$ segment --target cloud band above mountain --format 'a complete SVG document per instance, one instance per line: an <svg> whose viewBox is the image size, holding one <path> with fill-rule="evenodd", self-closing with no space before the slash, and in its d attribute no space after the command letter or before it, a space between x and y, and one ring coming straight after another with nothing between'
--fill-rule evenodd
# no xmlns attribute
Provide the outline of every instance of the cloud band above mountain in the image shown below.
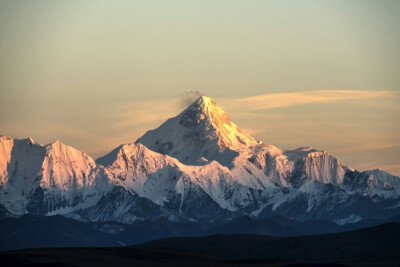
<svg viewBox="0 0 400 267"><path fill-rule="evenodd" d="M277 108L281 108L299 105L312 104L329 103L339 101L358 100L391 96L398 95L398 92L390 91L367 91L345 90L315 90L309 91L283 93L267 94L250 97L229 99L230 103L238 108L243 108L247 110L261 110Z"/></svg>

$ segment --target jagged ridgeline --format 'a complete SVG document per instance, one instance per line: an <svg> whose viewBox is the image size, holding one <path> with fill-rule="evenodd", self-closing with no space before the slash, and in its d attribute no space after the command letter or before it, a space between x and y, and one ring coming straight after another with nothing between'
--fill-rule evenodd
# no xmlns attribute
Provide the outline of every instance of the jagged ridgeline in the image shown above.
<svg viewBox="0 0 400 267"><path fill-rule="evenodd" d="M326 152L307 147L293 150L285 150L256 141L232 122L224 111L210 98L202 96L176 117L169 119L158 128L147 132L134 143L122 145L95 161L86 154L57 141L43 146L30 139L19 140L4 136L0 137L0 216L6 217L19 216L27 213L42 216L59 214L84 221L109 221L131 223L140 220L155 220L161 216L176 222L195 221L205 223L230 220L245 215L257 218L265 218L277 215L301 221L314 220L327 220L342 224L368 219L391 217L400 214L400 178L379 170L359 172L341 164L339 160Z"/></svg>

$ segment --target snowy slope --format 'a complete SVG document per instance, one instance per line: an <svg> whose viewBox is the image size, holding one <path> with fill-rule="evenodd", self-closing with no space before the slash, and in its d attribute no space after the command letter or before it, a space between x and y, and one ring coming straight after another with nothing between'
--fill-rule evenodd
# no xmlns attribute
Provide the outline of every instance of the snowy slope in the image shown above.
<svg viewBox="0 0 400 267"><path fill-rule="evenodd" d="M34 191L39 185L40 181L39 177L41 170L41 165L44 159L45 151L41 146L36 144L30 139L18 140L5 136L0 136L0 143L0 198L1 202L11 213L21 214L25 212L26 206L28 200L27 196L32 195Z"/></svg>
<svg viewBox="0 0 400 267"><path fill-rule="evenodd" d="M97 160L98 163L104 165L110 175L111 180L116 184L141 197L146 198L159 205L172 208L172 212L183 212L182 207L189 202L193 202L193 198L203 199L206 201L212 201L217 212L223 212L219 209L235 212L246 205L243 203L254 202L253 198L249 199L251 188L246 184L242 184L240 180L236 178L228 168L215 161L199 166L183 164L176 159L170 157L150 150L138 142L137 144L129 144L121 146L106 156ZM175 207L170 206L172 202L177 202ZM250 176L247 172L245 176ZM193 192L197 193L196 197ZM195 220L198 218L190 218Z"/></svg>
<svg viewBox="0 0 400 267"><path fill-rule="evenodd" d="M226 166L231 166L231 162L241 149L247 150L248 146L257 145L257 142L244 131L239 128L233 123L229 119L226 113L217 105L215 101L208 97L202 96L180 114L176 117L169 119L157 129L149 131L136 141L152 150L175 158L184 164L195 165L200 165L215 160Z"/></svg>
<svg viewBox="0 0 400 267"><path fill-rule="evenodd" d="M18 214L30 213L39 215L68 213L72 210L93 205L98 201L103 193L111 189L111 185L103 168L97 166L93 160L86 154L63 144L59 140L44 146L36 143L30 138L22 140L13 139L2 135L0 139L0 153L1 157L0 174L0 203L13 213Z"/></svg>

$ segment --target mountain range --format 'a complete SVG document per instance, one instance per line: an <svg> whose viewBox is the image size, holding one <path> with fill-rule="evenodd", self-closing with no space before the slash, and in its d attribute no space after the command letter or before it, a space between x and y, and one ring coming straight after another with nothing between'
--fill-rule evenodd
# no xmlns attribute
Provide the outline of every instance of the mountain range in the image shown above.
<svg viewBox="0 0 400 267"><path fill-rule="evenodd" d="M40 145L30 138L20 140L5 136L0 136L0 218L15 218L28 214L39 216L59 215L84 222L96 223L107 222L130 224L141 222L154 222L162 218L175 223L197 223L205 225L233 221L245 216L257 220L279 217L300 222L325 221L342 225L368 220L385 220L400 214L400 178L381 170L358 171L344 165L336 158L327 152L304 146L294 150L286 150L257 141L231 121L228 116L211 98L202 96L174 118L169 119L156 129L147 132L133 143L121 145L106 155L95 160L85 153L57 141L47 145Z"/></svg>

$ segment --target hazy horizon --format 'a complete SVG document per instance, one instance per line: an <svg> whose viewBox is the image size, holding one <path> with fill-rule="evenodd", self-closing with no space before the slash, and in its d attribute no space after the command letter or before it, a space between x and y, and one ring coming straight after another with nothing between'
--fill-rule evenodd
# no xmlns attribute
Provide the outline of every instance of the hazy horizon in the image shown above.
<svg viewBox="0 0 400 267"><path fill-rule="evenodd" d="M396 1L204 1L198 2L166 1L31 1L0 1L0 57L0 134L18 138L31 137L40 143L47 144L57 139L96 158L109 152L120 144L133 142L148 130L155 128L169 118L175 116L200 94L214 98L234 123L265 143L288 149L309 146L328 151L350 167L361 170L379 168L400 176L400 31L400 2Z"/></svg>

